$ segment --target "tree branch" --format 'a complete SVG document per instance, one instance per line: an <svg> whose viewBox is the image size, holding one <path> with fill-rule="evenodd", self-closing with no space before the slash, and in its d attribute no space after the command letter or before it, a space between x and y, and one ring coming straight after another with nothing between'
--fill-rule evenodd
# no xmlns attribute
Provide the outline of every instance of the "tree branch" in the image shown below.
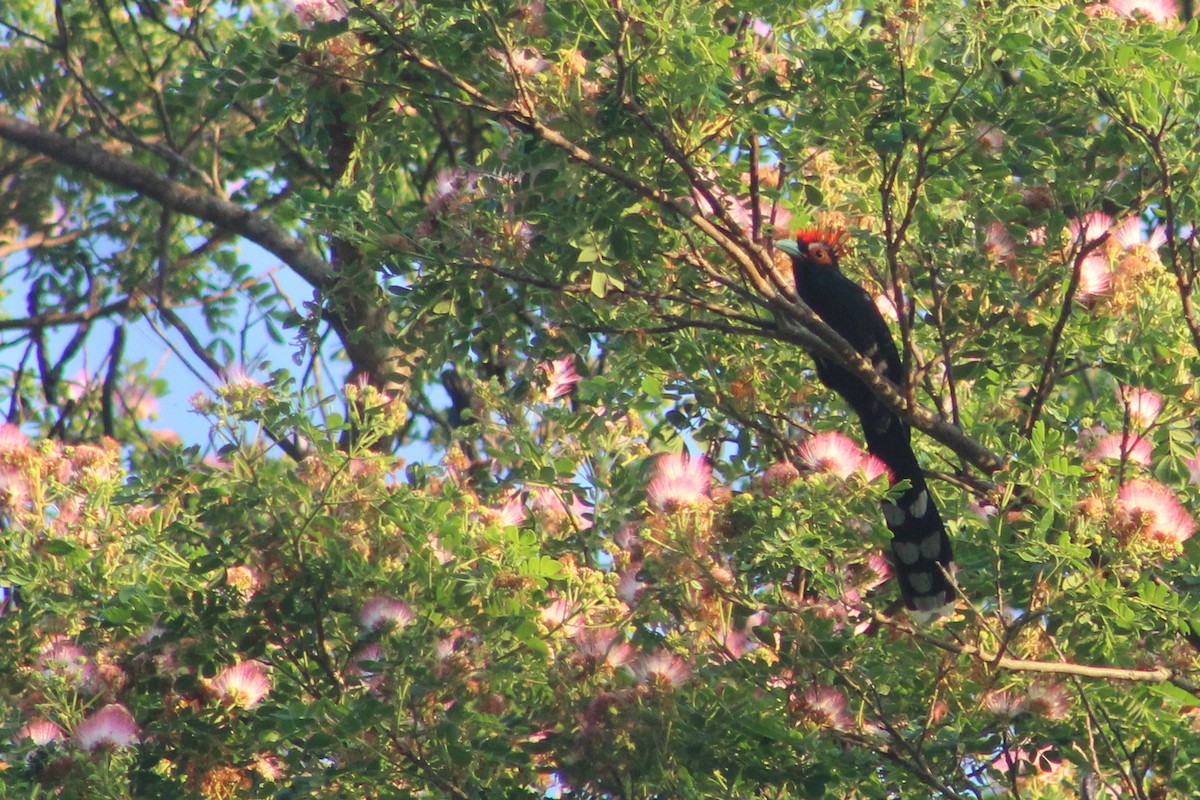
<svg viewBox="0 0 1200 800"><path fill-rule="evenodd" d="M0 138L42 154L56 161L154 200L170 210L198 218L252 241L279 258L313 287L326 287L332 279L332 270L326 261L312 252L306 244L280 227L257 216L243 207L216 196L168 179L128 158L107 152L100 144L83 139L63 136L25 122L9 114L0 113Z"/></svg>
<svg viewBox="0 0 1200 800"><path fill-rule="evenodd" d="M893 628L945 651L974 658L983 664L999 669L1024 672L1032 672L1056 674L1103 680L1115 680L1146 683L1168 683L1191 693L1200 692L1200 684L1179 674L1174 670L1164 666L1151 669L1136 669L1080 664L1063 661L1052 662L1022 659L989 653L977 646L942 640L899 618L876 611L872 614L876 622Z"/></svg>

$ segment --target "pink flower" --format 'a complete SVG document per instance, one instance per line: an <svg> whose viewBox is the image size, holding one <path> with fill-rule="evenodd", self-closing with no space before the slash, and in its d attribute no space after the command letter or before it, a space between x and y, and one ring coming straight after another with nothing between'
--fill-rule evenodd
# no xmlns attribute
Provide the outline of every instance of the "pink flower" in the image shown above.
<svg viewBox="0 0 1200 800"><path fill-rule="evenodd" d="M1108 259L1106 255L1098 250L1093 250L1085 256L1079 267L1080 275L1076 297L1081 302L1086 303L1108 292L1112 283L1112 274L1109 268Z"/></svg>
<svg viewBox="0 0 1200 800"><path fill-rule="evenodd" d="M635 605L646 584L640 581L638 576L641 568L641 562L634 562L624 571L620 574L617 587L617 594L629 606Z"/></svg>
<svg viewBox="0 0 1200 800"><path fill-rule="evenodd" d="M1148 428L1156 421L1163 408L1163 397L1150 389L1121 386L1118 390L1118 398L1128 410L1130 420L1140 427Z"/></svg>
<svg viewBox="0 0 1200 800"><path fill-rule="evenodd" d="M0 454L8 453L27 448L29 445L29 437L21 431L19 427L6 423L0 425Z"/></svg>
<svg viewBox="0 0 1200 800"><path fill-rule="evenodd" d="M983 699L982 704L985 709L998 716L1013 719L1028 710L1028 700L1008 690L990 691Z"/></svg>
<svg viewBox="0 0 1200 800"><path fill-rule="evenodd" d="M376 595L367 601L359 611L358 618L360 625L369 630L390 630L403 628L413 620L415 615L412 609L402 601L383 595Z"/></svg>
<svg viewBox="0 0 1200 800"><path fill-rule="evenodd" d="M584 657L596 659L604 657L615 641L618 631L612 628L585 628L574 640L575 647Z"/></svg>
<svg viewBox="0 0 1200 800"><path fill-rule="evenodd" d="M1086 459L1091 462L1106 460L1112 460L1116 461L1125 460L1143 466L1149 466L1152 459L1152 447L1149 441L1139 435L1118 433L1105 436L1098 440Z"/></svg>
<svg viewBox="0 0 1200 800"><path fill-rule="evenodd" d="M878 311L884 318L893 322L898 322L899 316L895 304L890 296L884 293L881 293L874 296L874 303Z"/></svg>
<svg viewBox="0 0 1200 800"><path fill-rule="evenodd" d="M859 467L865 479L869 483L874 481L878 478L885 475L890 476L890 471L886 464L879 458L873 455L864 453Z"/></svg>
<svg viewBox="0 0 1200 800"><path fill-rule="evenodd" d="M343 0L294 0L294 9L297 16L305 26L310 26L316 23L338 21L345 19L348 14L348 9Z"/></svg>
<svg viewBox="0 0 1200 800"><path fill-rule="evenodd" d="M113 703L103 707L81 722L75 729L73 735L76 742L82 749L89 751L105 749L119 749L135 745L139 740L139 730L129 710L124 705Z"/></svg>
<svg viewBox="0 0 1200 800"><path fill-rule="evenodd" d="M1140 479L1125 484L1119 491L1117 504L1125 523L1130 527L1141 528L1149 538L1172 544L1180 544L1190 538L1196 530L1196 523L1169 488L1155 481Z"/></svg>
<svg viewBox="0 0 1200 800"><path fill-rule="evenodd" d="M1139 14L1160 25L1168 20L1179 17L1179 8L1175 0L1109 0L1109 5L1118 15L1126 17L1135 17Z"/></svg>
<svg viewBox="0 0 1200 800"><path fill-rule="evenodd" d="M999 263L1003 263L1012 259L1016 252L1017 243L1004 224L998 221L994 221L987 226L984 246L985 252L989 254Z"/></svg>
<svg viewBox="0 0 1200 800"><path fill-rule="evenodd" d="M1070 693L1060 684L1047 681L1035 681L1027 690L1028 701L1030 710L1050 720L1060 720L1065 718L1072 702Z"/></svg>
<svg viewBox="0 0 1200 800"><path fill-rule="evenodd" d="M849 713L846 697L841 691L833 687L815 685L808 688L800 699L800 704L809 720L821 726L845 732L853 727L853 720Z"/></svg>
<svg viewBox="0 0 1200 800"><path fill-rule="evenodd" d="M771 36L772 32L772 26L760 18L756 18L751 21L750 30L754 35L760 38L765 39Z"/></svg>
<svg viewBox="0 0 1200 800"><path fill-rule="evenodd" d="M848 479L861 465L865 454L856 442L849 437L837 432L827 432L811 436L800 445L797 454L801 461L812 470L831 473L842 479Z"/></svg>
<svg viewBox="0 0 1200 800"><path fill-rule="evenodd" d="M627 667L636 680L643 683L672 687L680 685L691 676L691 668L687 662L675 654L660 650L653 653L642 655Z"/></svg>
<svg viewBox="0 0 1200 800"><path fill-rule="evenodd" d="M893 572L891 564L886 557L878 553L872 553L856 573L857 577L856 582L861 592L868 592L885 584L891 579Z"/></svg>
<svg viewBox="0 0 1200 800"><path fill-rule="evenodd" d="M248 367L241 363L234 363L223 370L222 385L227 388L244 387L250 387L252 388L262 386L261 382L252 377L251 373Z"/></svg>
<svg viewBox="0 0 1200 800"><path fill-rule="evenodd" d="M1151 231L1145 245L1150 252L1156 252L1167 243L1166 227L1162 225L1156 225Z"/></svg>
<svg viewBox="0 0 1200 800"><path fill-rule="evenodd" d="M284 774L279 759L272 755L263 755L261 754L256 756L251 768L257 772L266 780L270 782L278 782L283 778Z"/></svg>
<svg viewBox="0 0 1200 800"><path fill-rule="evenodd" d="M1113 224L1112 218L1107 214L1097 211L1087 213L1082 219L1074 219L1069 223L1068 230L1073 242L1080 244L1086 244L1096 241L1109 231Z"/></svg>
<svg viewBox="0 0 1200 800"><path fill-rule="evenodd" d="M86 650L61 636L54 636L39 655L37 663L43 674L48 677L59 676L77 687L83 687L90 684L95 674L95 665Z"/></svg>
<svg viewBox="0 0 1200 800"><path fill-rule="evenodd" d="M431 191L426 203L427 209L431 214L437 214L453 205L462 195L472 193L478 185L479 175L473 172L469 172L458 167L453 167L440 170L434 177Z"/></svg>
<svg viewBox="0 0 1200 800"><path fill-rule="evenodd" d="M519 527L526 521L526 513L522 498L519 493L513 492L495 516L502 527Z"/></svg>
<svg viewBox="0 0 1200 800"><path fill-rule="evenodd" d="M568 520L581 531L590 529L594 522L583 515L593 512L593 507L582 502L574 493L570 493L570 506L565 503L559 491L548 487L534 487L531 491L532 504L534 509L543 512L548 523L555 524Z"/></svg>
<svg viewBox="0 0 1200 800"><path fill-rule="evenodd" d="M90 377L85 369L80 369L70 378L66 380L66 384L64 390L65 395L72 400L78 402L87 394L91 387Z"/></svg>
<svg viewBox="0 0 1200 800"><path fill-rule="evenodd" d="M548 606L542 609L541 614L543 622L552 630L561 630L563 634L569 638L576 636L583 628L578 618L579 610L578 604L571 602L564 598L558 598Z"/></svg>
<svg viewBox="0 0 1200 800"><path fill-rule="evenodd" d="M1124 250L1130 250L1142 242L1142 219L1136 215L1128 217L1112 229L1112 235L1117 244Z"/></svg>
<svg viewBox="0 0 1200 800"><path fill-rule="evenodd" d="M686 454L665 454L658 457L655 463L653 476L647 487L647 493L651 506L661 510L671 510L672 508L702 501L708 497L712 472L704 458L693 458Z"/></svg>
<svg viewBox="0 0 1200 800"><path fill-rule="evenodd" d="M548 382L546 390L546 400L551 401L570 394L580 379L576 369L574 356L566 356L539 366L548 376Z"/></svg>
<svg viewBox="0 0 1200 800"><path fill-rule="evenodd" d="M16 740L28 739L40 747L63 739L65 734L59 726L49 720L41 719L35 719L25 724L16 734Z"/></svg>
<svg viewBox="0 0 1200 800"><path fill-rule="evenodd" d="M253 568L245 565L235 565L226 569L225 581L227 586L237 591L245 602L249 602L261 587L261 581Z"/></svg>
<svg viewBox="0 0 1200 800"><path fill-rule="evenodd" d="M239 663L226 668L212 681L209 687L216 697L231 706L248 709L259 703L271 689L271 683L265 670L256 662L249 661Z"/></svg>
<svg viewBox="0 0 1200 800"><path fill-rule="evenodd" d="M995 156L1003 152L1006 139L1004 131L993 125L981 123L975 126L972 134L988 154Z"/></svg>
<svg viewBox="0 0 1200 800"><path fill-rule="evenodd" d="M716 631L714 637L724 654L731 659L738 659L758 648L760 643L745 629L739 629L732 626L723 626Z"/></svg>
<svg viewBox="0 0 1200 800"><path fill-rule="evenodd" d="M608 666L615 669L625 665L632 661L635 656L635 652L630 644L623 639L618 641L619 631L611 628L590 628L584 630L573 640L580 654L586 658L594 660L603 659Z"/></svg>
<svg viewBox="0 0 1200 800"><path fill-rule="evenodd" d="M771 464L764 471L761 477L762 492L765 497L772 497L782 489L796 481L799 477L799 472L795 466L789 462L784 461Z"/></svg>

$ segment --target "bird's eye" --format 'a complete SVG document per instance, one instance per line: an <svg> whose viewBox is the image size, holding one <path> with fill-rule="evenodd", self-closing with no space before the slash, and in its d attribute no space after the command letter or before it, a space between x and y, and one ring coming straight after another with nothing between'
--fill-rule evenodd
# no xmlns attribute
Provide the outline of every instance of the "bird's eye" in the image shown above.
<svg viewBox="0 0 1200 800"><path fill-rule="evenodd" d="M827 265L832 263L832 254L829 248L822 244L810 244L808 249L811 260L818 264Z"/></svg>

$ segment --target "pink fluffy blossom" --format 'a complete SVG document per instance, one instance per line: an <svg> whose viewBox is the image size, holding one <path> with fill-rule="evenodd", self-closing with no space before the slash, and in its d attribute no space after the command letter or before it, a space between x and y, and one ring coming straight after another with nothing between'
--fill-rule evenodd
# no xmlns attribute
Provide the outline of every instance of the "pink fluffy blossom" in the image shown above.
<svg viewBox="0 0 1200 800"><path fill-rule="evenodd" d="M1149 466L1152 459L1152 446L1148 440L1138 435L1117 433L1104 436L1098 440L1088 455L1087 460L1091 462L1106 460L1118 461L1125 460L1143 466Z"/></svg>
<svg viewBox="0 0 1200 800"><path fill-rule="evenodd" d="M620 573L617 588L617 594L629 606L634 606L647 585L638 578L641 568L641 562L634 562L627 569Z"/></svg>
<svg viewBox="0 0 1200 800"><path fill-rule="evenodd" d="M56 636L51 638L38 657L37 665L46 677L59 676L79 688L89 686L95 675L95 664L86 650L62 636Z"/></svg>
<svg viewBox="0 0 1200 800"><path fill-rule="evenodd" d="M270 679L262 666L252 660L236 664L226 668L211 682L210 688L215 696L229 705L248 709L259 703L271 689Z"/></svg>
<svg viewBox="0 0 1200 800"><path fill-rule="evenodd" d="M1016 252L1017 243L1004 224L998 221L994 221L987 226L984 245L985 252L992 256L998 263L1003 263L1012 259Z"/></svg>
<svg viewBox="0 0 1200 800"><path fill-rule="evenodd" d="M294 0L294 9L297 16L306 27L319 22L330 22L345 19L348 14L348 8L343 0Z"/></svg>
<svg viewBox="0 0 1200 800"><path fill-rule="evenodd" d="M487 49L488 54L507 68L517 74L529 76L549 69L550 63L540 55L540 51L533 47L518 47L507 51L503 51L492 48Z"/></svg>
<svg viewBox="0 0 1200 800"><path fill-rule="evenodd" d="M554 360L540 367L547 375L546 400L550 401L570 394L580 379L576 369L574 356L566 356Z"/></svg>
<svg viewBox="0 0 1200 800"><path fill-rule="evenodd" d="M1073 242L1080 244L1087 244L1098 240L1107 233L1113 224L1112 218L1107 214L1097 211L1086 213L1082 219L1074 219L1069 223L1068 231Z"/></svg>
<svg viewBox="0 0 1200 800"><path fill-rule="evenodd" d="M552 630L559 630L569 638L576 636L582 629L582 624L579 618L579 605L564 598L559 598L541 610L541 616L544 623Z"/></svg>
<svg viewBox="0 0 1200 800"><path fill-rule="evenodd" d="M1086 303L1107 293L1111 287L1113 275L1109 267L1108 258L1104 253L1098 250L1093 250L1086 255L1079 267L1080 273L1076 298L1080 301Z"/></svg>
<svg viewBox="0 0 1200 800"><path fill-rule="evenodd" d="M0 425L0 454L2 454L24 449L29 446L29 437L21 431L19 427L6 423Z"/></svg>
<svg viewBox="0 0 1200 800"><path fill-rule="evenodd" d="M653 476L647 487L648 498L653 507L664 510L701 501L708 497L712 473L711 469L704 458L693 458L686 454L666 454L658 457L655 463Z"/></svg>
<svg viewBox="0 0 1200 800"><path fill-rule="evenodd" d="M842 731L850 730L853 726L853 719L849 713L847 700L843 692L833 687L814 685L805 690L800 699L806 718L823 727L827 727Z"/></svg>
<svg viewBox="0 0 1200 800"><path fill-rule="evenodd" d="M534 510L542 512L547 522L554 524L560 523L568 520L581 531L590 529L593 525L593 521L585 516L593 512L593 507L583 502L573 493L569 493L570 501L569 505L565 503L562 495L558 490L548 487L534 487L531 491L532 506Z"/></svg>
<svg viewBox="0 0 1200 800"><path fill-rule="evenodd" d="M893 322L897 322L899 317L896 306L891 297L885 293L881 293L874 296L874 303L878 311L884 318Z"/></svg>
<svg viewBox="0 0 1200 800"><path fill-rule="evenodd" d="M1130 250L1142 242L1142 232L1143 228L1142 221L1138 216L1134 215L1126 218L1112 229L1112 236L1121 249Z"/></svg>
<svg viewBox="0 0 1200 800"><path fill-rule="evenodd" d="M1163 408L1163 397L1150 389L1121 386L1118 390L1118 398L1128 410L1130 420L1140 427L1147 428L1155 423Z"/></svg>
<svg viewBox="0 0 1200 800"><path fill-rule="evenodd" d="M1047 680L1039 680L1030 685L1026 693L1031 711L1051 720L1060 720L1066 717L1072 702L1071 694L1062 684L1051 682Z"/></svg>
<svg viewBox="0 0 1200 800"><path fill-rule="evenodd" d="M1179 16L1179 7L1175 0L1109 0L1109 6L1120 16L1135 18L1142 14L1151 21L1160 25Z"/></svg>
<svg viewBox="0 0 1200 800"><path fill-rule="evenodd" d="M28 722L16 733L16 740L22 740L27 739L37 746L44 746L56 741L63 739L65 735L63 731L57 724L45 719L36 719Z"/></svg>
<svg viewBox="0 0 1200 800"><path fill-rule="evenodd" d="M1196 530L1196 522L1175 496L1171 489L1156 481L1141 479L1132 481L1122 486L1118 494L1118 507L1124 521L1128 526L1140 528L1148 538L1172 544L1180 544L1190 538Z"/></svg>
<svg viewBox="0 0 1200 800"><path fill-rule="evenodd" d="M126 748L139 742L139 729L128 709L120 704L113 703L103 707L82 721L74 730L73 736L76 742L82 749L89 751Z"/></svg>
<svg viewBox="0 0 1200 800"><path fill-rule="evenodd" d="M594 660L602 660L610 667L614 669L627 665L633 660L636 654L632 647L618 630L610 628L589 628L584 630L573 640L579 652L583 657Z"/></svg>
<svg viewBox="0 0 1200 800"><path fill-rule="evenodd" d="M1029 706L1028 699L1010 690L998 690L987 693L982 701L982 706L991 713L1004 718L1012 719L1027 711Z"/></svg>
<svg viewBox="0 0 1200 800"><path fill-rule="evenodd" d="M684 659L674 654L662 650L640 656L627 667L637 681L644 683L674 687L680 685L691 676L691 667Z"/></svg>
<svg viewBox="0 0 1200 800"><path fill-rule="evenodd" d="M223 370L222 385L227 388L250 388L262 386L261 382L253 377L250 370L245 364L239 363L234 363L227 367Z"/></svg>
<svg viewBox="0 0 1200 800"><path fill-rule="evenodd" d="M399 629L405 627L413 620L415 615L413 611L406 603L391 597L383 595L376 595L368 600L359 611L357 618L361 626L369 630Z"/></svg>
<svg viewBox="0 0 1200 800"><path fill-rule="evenodd" d="M497 521L504 527L520 527L526 520L526 513L522 497L517 492L513 492L496 514Z"/></svg>
<svg viewBox="0 0 1200 800"><path fill-rule="evenodd" d="M763 495L769 497L776 495L782 489L799 479L799 472L795 466L789 462L785 461L771 464L764 471L761 477L761 483Z"/></svg>
<svg viewBox="0 0 1200 800"><path fill-rule="evenodd" d="M827 432L811 436L799 446L797 454L800 460L812 470L831 473L842 479L848 479L862 465L865 453L852 438L837 432Z"/></svg>

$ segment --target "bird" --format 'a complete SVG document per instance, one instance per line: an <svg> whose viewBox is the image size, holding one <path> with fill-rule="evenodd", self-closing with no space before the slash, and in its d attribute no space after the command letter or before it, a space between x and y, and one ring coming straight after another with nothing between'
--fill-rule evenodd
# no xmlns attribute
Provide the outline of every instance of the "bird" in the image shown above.
<svg viewBox="0 0 1200 800"><path fill-rule="evenodd" d="M868 451L887 466L892 487L906 480L908 485L896 497L882 500L883 517L892 534L891 559L905 605L911 614L930 620L951 613L956 594L952 547L937 506L928 489L925 475L912 448L910 425L888 408L858 376L829 357L814 355L817 376L824 385L842 397L859 418ZM838 259L846 253L847 232L839 228L816 227L797 230L791 239L776 242L776 247L790 256L796 294L822 320L874 366L875 370L897 386L905 382L900 356L887 324L870 295L857 283L842 273Z"/></svg>

